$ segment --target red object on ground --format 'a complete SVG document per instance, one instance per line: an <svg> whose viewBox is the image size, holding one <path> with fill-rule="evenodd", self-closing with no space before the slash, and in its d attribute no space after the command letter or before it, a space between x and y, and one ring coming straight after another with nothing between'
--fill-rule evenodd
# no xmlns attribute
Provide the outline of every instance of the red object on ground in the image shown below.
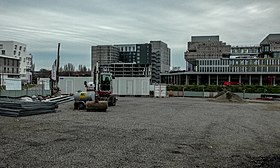
<svg viewBox="0 0 280 168"><path fill-rule="evenodd" d="M238 85L242 83L237 82L229 82L225 81L224 84L225 86L234 85Z"/></svg>

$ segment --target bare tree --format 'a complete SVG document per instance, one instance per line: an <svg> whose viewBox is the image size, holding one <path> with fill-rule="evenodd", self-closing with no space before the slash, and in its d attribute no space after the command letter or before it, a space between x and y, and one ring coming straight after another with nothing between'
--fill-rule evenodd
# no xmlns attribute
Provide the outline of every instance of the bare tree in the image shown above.
<svg viewBox="0 0 280 168"><path fill-rule="evenodd" d="M59 69L59 72L64 72L64 70L61 66Z"/></svg>
<svg viewBox="0 0 280 168"><path fill-rule="evenodd" d="M78 67L78 71L81 72L87 72L87 67L84 65L79 65Z"/></svg>
<svg viewBox="0 0 280 168"><path fill-rule="evenodd" d="M74 72L75 70L75 66L73 64L69 63L65 65L64 66L63 71L66 72Z"/></svg>

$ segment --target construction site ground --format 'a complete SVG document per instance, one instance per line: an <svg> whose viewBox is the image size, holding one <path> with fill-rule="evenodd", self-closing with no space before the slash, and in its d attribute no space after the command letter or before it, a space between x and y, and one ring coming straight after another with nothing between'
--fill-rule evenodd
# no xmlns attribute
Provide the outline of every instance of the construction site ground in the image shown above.
<svg viewBox="0 0 280 168"><path fill-rule="evenodd" d="M279 102L265 103L250 102L246 103L214 102L204 98L188 98L184 97L156 98L119 97L116 106L110 108L105 112L86 112L73 110L73 102L66 103L59 106L58 112L54 113L15 118L0 116L0 167L128 167L250 167L280 167L280 109Z"/></svg>

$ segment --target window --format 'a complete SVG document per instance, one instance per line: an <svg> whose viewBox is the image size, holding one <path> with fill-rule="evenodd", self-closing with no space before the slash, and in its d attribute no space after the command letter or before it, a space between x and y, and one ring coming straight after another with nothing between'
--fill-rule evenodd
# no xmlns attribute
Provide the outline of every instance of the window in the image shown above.
<svg viewBox="0 0 280 168"><path fill-rule="evenodd" d="M14 66L14 61L16 60L12 60L12 66Z"/></svg>
<svg viewBox="0 0 280 168"><path fill-rule="evenodd" d="M17 45L16 44L14 49L16 50L17 49Z"/></svg>
<svg viewBox="0 0 280 168"><path fill-rule="evenodd" d="M6 73L6 67L4 67L4 73Z"/></svg>
<svg viewBox="0 0 280 168"><path fill-rule="evenodd" d="M14 73L14 68L12 68L12 73Z"/></svg>
<svg viewBox="0 0 280 168"><path fill-rule="evenodd" d="M3 44L0 44L0 49L3 49Z"/></svg>
<svg viewBox="0 0 280 168"><path fill-rule="evenodd" d="M26 47L24 47L23 49L24 53L26 51Z"/></svg>
<svg viewBox="0 0 280 168"><path fill-rule="evenodd" d="M22 48L22 46L20 46L19 49L20 51Z"/></svg>
<svg viewBox="0 0 280 168"><path fill-rule="evenodd" d="M16 50L14 50L14 55L16 55Z"/></svg>
<svg viewBox="0 0 280 168"><path fill-rule="evenodd" d="M1 53L3 55L5 55L5 50L2 50Z"/></svg>
<svg viewBox="0 0 280 168"><path fill-rule="evenodd" d="M18 52L18 56L20 56L21 52Z"/></svg>

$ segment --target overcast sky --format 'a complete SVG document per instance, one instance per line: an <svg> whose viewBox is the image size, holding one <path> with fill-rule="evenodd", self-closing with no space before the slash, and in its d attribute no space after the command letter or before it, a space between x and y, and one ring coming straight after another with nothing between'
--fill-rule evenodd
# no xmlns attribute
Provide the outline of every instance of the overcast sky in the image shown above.
<svg viewBox="0 0 280 168"><path fill-rule="evenodd" d="M90 67L90 60L91 50L90 46L94 45L115 44L126 44L147 43L152 40L160 40L168 44L171 49L172 66L179 66L185 70L184 52L186 49L186 44L190 39L192 35L219 35L221 40L231 45L257 45L267 35L271 33L280 33L280 0L274 0L173 0L88 0L4 0L0 0L0 40L11 40L21 42L27 44L27 51L33 54L37 70L44 68L49 69L56 56L57 48L57 43L61 42L61 64L72 63L77 67L80 64Z"/></svg>

